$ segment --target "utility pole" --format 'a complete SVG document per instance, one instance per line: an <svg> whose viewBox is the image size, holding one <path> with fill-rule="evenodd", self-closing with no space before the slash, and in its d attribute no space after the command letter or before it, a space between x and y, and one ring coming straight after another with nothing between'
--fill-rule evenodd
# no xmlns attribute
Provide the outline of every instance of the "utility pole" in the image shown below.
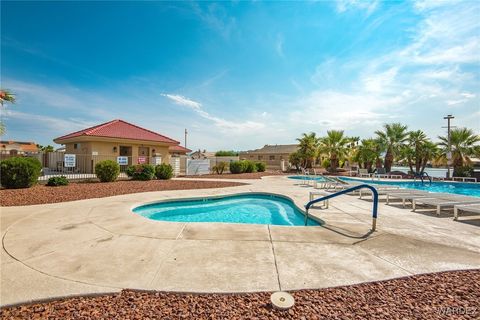
<svg viewBox="0 0 480 320"><path fill-rule="evenodd" d="M450 172L450 167L452 158L451 147L451 140L450 136L451 126L451 119L454 119L455 117L451 115L448 115L442 119L447 119L447 136L448 141L447 160L447 179L449 179L451 177Z"/></svg>
<svg viewBox="0 0 480 320"><path fill-rule="evenodd" d="M188 133L186 128L185 127L185 131L184 135L185 133L184 143L184 147L187 148L187 137Z"/></svg>

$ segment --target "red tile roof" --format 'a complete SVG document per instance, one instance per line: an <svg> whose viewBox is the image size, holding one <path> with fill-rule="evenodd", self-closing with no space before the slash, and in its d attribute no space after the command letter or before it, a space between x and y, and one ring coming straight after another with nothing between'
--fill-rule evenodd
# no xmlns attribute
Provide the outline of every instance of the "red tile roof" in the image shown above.
<svg viewBox="0 0 480 320"><path fill-rule="evenodd" d="M3 150L9 150L13 149L13 146L17 145L19 148L15 150L26 152L37 152L39 151L37 145L33 142L10 141L0 141L0 148Z"/></svg>
<svg viewBox="0 0 480 320"><path fill-rule="evenodd" d="M169 148L169 152L184 153L188 153L192 151L192 150L189 149L179 145L175 145L177 146L170 146Z"/></svg>
<svg viewBox="0 0 480 320"><path fill-rule="evenodd" d="M53 139L57 143L62 143L62 140L82 136L103 137L124 139L143 140L159 142L173 144L177 145L179 142L170 138L140 127L122 120L117 119L105 123L72 133Z"/></svg>

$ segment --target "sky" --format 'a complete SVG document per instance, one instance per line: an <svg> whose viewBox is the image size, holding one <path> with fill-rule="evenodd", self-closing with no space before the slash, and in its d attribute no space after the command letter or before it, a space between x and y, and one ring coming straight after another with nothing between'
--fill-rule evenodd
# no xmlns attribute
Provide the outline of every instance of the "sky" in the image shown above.
<svg viewBox="0 0 480 320"><path fill-rule="evenodd" d="M401 122L413 130L423 129L433 140L445 134L446 114L454 114L452 125L460 127L468 127L480 134L480 1L367 1L341 0L333 1L277 2L245 1L219 2L152 2L102 1L83 2L1 1L1 86L16 93L17 103L5 107L1 114L8 130L1 140L34 141L43 145L53 144L53 138L113 119L122 119L166 135L183 143L185 127L189 131L187 147L194 150L245 150L259 148L266 144L291 144L304 132L315 132L321 136L331 129L344 130L348 136L370 137L386 123Z"/></svg>

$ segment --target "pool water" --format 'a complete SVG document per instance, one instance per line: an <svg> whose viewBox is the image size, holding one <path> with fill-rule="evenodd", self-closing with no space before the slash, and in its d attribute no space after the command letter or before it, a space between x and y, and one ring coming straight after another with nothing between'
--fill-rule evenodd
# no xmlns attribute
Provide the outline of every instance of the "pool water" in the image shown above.
<svg viewBox="0 0 480 320"><path fill-rule="evenodd" d="M326 181L326 179L324 177L320 176L306 176L299 175L295 176L291 176L287 177L290 179L299 180L311 180L322 181Z"/></svg>
<svg viewBox="0 0 480 320"><path fill-rule="evenodd" d="M291 226L304 226L304 214L294 205L292 201L282 197L263 194L249 194L247 195L241 195L227 196L219 198L205 198L185 201L179 200L144 205L134 208L133 212L149 219L163 221L188 222L211 222L276 225ZM316 220L309 219L308 226L320 225Z"/></svg>
<svg viewBox="0 0 480 320"><path fill-rule="evenodd" d="M404 188L423 190L431 192L436 192L457 194L471 196L480 197L480 183L441 182L433 181L431 185L429 182L425 182L423 185L421 181L414 182L404 181L382 181L374 180L370 182L374 184L378 184L395 185ZM370 180L341 177L342 180L349 181L360 181L364 182L368 184Z"/></svg>

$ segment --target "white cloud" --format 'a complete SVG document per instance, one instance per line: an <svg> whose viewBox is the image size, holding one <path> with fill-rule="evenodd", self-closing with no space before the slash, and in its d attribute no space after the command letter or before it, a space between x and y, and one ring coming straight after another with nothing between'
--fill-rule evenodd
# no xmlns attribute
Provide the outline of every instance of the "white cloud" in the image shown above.
<svg viewBox="0 0 480 320"><path fill-rule="evenodd" d="M285 57L283 49L284 43L284 39L283 35L279 33L277 36L275 44L275 48L278 55L283 58Z"/></svg>
<svg viewBox="0 0 480 320"><path fill-rule="evenodd" d="M188 107L194 109L198 110L203 106L198 102L194 101L183 96L175 94L170 94L162 93L161 95L169 99L175 103L176 104Z"/></svg>
<svg viewBox="0 0 480 320"><path fill-rule="evenodd" d="M342 13L348 10L353 9L358 9L365 10L369 16L377 7L379 2L378 0L337 0L336 3L337 4L336 8L337 12Z"/></svg>

